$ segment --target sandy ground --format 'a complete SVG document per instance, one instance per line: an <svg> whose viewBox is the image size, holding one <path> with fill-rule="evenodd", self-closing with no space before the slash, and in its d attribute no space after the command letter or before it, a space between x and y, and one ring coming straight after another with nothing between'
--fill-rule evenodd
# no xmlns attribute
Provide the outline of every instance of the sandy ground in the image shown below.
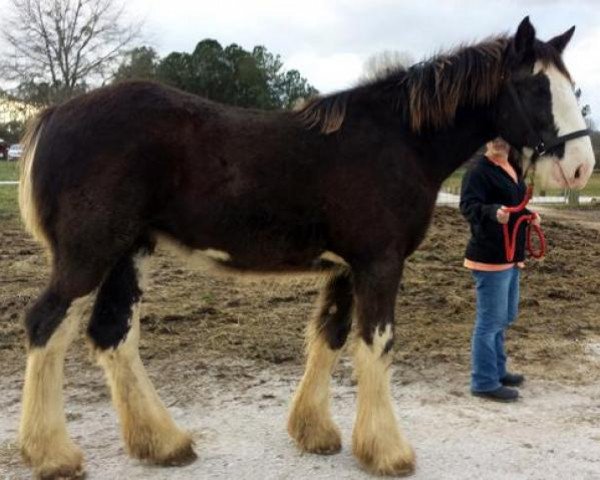
<svg viewBox="0 0 600 480"><path fill-rule="evenodd" d="M467 234L464 222L453 208L440 208L425 244L409 260L398 301L393 390L397 414L418 456L417 479L600 479L600 322L598 318L598 293L600 289L600 230L596 228L600 213L585 213L585 227L557 217L544 223L550 248L546 261L530 264L523 274L520 318L508 335L508 351L514 368L527 374L529 381L522 391L522 401L507 406L472 398L468 392L469 339L474 315L472 279L460 264ZM199 460L183 469L159 469L126 458L104 380L81 340L75 344L68 359L66 397L70 432L86 453L89 479L245 478L249 479L366 478L351 455L349 446L356 398L348 361L344 361L334 381L334 415L343 432L344 449L330 458L299 454L284 431L289 398L302 372L303 330L319 291L318 279L302 278L281 284L264 279L219 278L194 269L165 251L152 259L150 286L144 298L141 353L162 397L179 423L194 432ZM0 231L0 367L0 479L30 478L15 447L24 361L23 332L20 319L25 306L42 288L48 273L42 252L21 230L17 219L6 221Z"/></svg>
<svg viewBox="0 0 600 480"><path fill-rule="evenodd" d="M107 397L98 398L96 384L102 382L100 373L91 369L92 387L69 384L66 389L69 400L68 414L70 430L75 440L85 449L89 479L107 480L126 479L296 479L369 479L351 455L350 442L355 403L355 389L352 385L349 365L343 364L335 378L333 392L334 418L342 430L344 445L341 453L326 457L299 453L285 432L288 400L301 372L298 367L260 367L252 362L233 362L226 366L216 361L192 369L194 375L186 378L185 387L192 402L180 404L177 390L159 388L177 422L193 432L199 459L188 467L167 469L148 466L126 457L119 435L117 421ZM397 415L416 451L419 463L414 479L494 479L501 480L536 479L600 479L600 383L577 387L533 379L522 389L523 399L516 404L498 404L471 397L465 391L466 375L448 366L424 372L408 384L398 368L394 377L394 396ZM19 379L12 379L5 387L1 407L4 413L0 420L0 476L4 479L28 478L29 472L21 463L14 443L19 407ZM152 375L160 386L161 364L153 364Z"/></svg>

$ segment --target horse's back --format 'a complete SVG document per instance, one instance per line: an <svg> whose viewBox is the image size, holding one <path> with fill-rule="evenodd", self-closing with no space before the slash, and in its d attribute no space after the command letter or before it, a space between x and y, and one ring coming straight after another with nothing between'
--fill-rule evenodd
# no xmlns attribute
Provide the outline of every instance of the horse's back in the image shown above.
<svg viewBox="0 0 600 480"><path fill-rule="evenodd" d="M35 144L35 157L31 165L30 180L40 223L49 237L72 236L87 231L87 237L100 231L110 231L118 241L137 235L148 219L144 217L170 188L174 174L179 170L172 160L177 160L178 139L192 115L209 120L215 109L210 102L149 82L131 82L104 88L76 98L53 109L50 115L46 115ZM64 225L76 225L77 229L65 229Z"/></svg>
<svg viewBox="0 0 600 480"><path fill-rule="evenodd" d="M37 145L33 181L41 221L51 236L68 236L80 245L105 232L112 232L109 244L137 242L136 238L165 234L192 248L215 248L236 252L238 264L251 265L270 257L273 264L287 261L299 265L323 250L326 235L323 214L317 207L319 201L318 180L324 164L307 154L304 139L308 137L289 113L260 111L230 107L151 82L130 82L97 90L56 107L47 120ZM77 229L65 229L59 225L77 225Z"/></svg>

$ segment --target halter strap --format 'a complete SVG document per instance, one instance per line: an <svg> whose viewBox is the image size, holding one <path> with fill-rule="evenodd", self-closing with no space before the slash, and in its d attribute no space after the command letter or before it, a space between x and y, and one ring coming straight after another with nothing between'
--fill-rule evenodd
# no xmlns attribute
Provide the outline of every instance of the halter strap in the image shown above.
<svg viewBox="0 0 600 480"><path fill-rule="evenodd" d="M541 134L534 129L530 119L524 108L521 100L517 93L512 81L508 81L508 90L513 100L518 114L525 124L528 131L527 140L528 140L526 145L533 149L533 154L530 161L534 163L540 156L544 155L551 149L564 144L568 141L585 136L589 136L591 133L589 129L583 129L563 135L548 139L545 142Z"/></svg>

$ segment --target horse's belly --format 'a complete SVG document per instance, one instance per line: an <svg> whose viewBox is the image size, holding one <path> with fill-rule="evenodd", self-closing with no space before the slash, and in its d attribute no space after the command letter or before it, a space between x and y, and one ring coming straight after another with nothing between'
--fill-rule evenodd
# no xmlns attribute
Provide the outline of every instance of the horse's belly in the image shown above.
<svg viewBox="0 0 600 480"><path fill-rule="evenodd" d="M159 234L159 244L174 246L179 252L184 254L189 264L202 267L215 265L229 270L252 272L293 272L326 270L337 264L345 264L344 260L338 255L326 250L321 242L301 242L297 239L274 238L258 235L248 236L242 242L238 236L235 241L226 242L206 241L196 243L190 242L182 242L172 237Z"/></svg>

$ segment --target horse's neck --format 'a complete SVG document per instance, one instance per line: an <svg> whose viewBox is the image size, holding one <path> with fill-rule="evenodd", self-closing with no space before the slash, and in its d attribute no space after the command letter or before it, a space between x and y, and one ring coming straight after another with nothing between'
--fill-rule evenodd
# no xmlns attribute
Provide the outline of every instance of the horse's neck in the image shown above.
<svg viewBox="0 0 600 480"><path fill-rule="evenodd" d="M424 147L429 153L428 157L429 161L427 167L429 171L427 172L434 182L440 184L465 162L474 155L477 150L497 134L491 118L491 108L469 108L459 109L453 126L449 128L435 132L428 133L424 139Z"/></svg>

